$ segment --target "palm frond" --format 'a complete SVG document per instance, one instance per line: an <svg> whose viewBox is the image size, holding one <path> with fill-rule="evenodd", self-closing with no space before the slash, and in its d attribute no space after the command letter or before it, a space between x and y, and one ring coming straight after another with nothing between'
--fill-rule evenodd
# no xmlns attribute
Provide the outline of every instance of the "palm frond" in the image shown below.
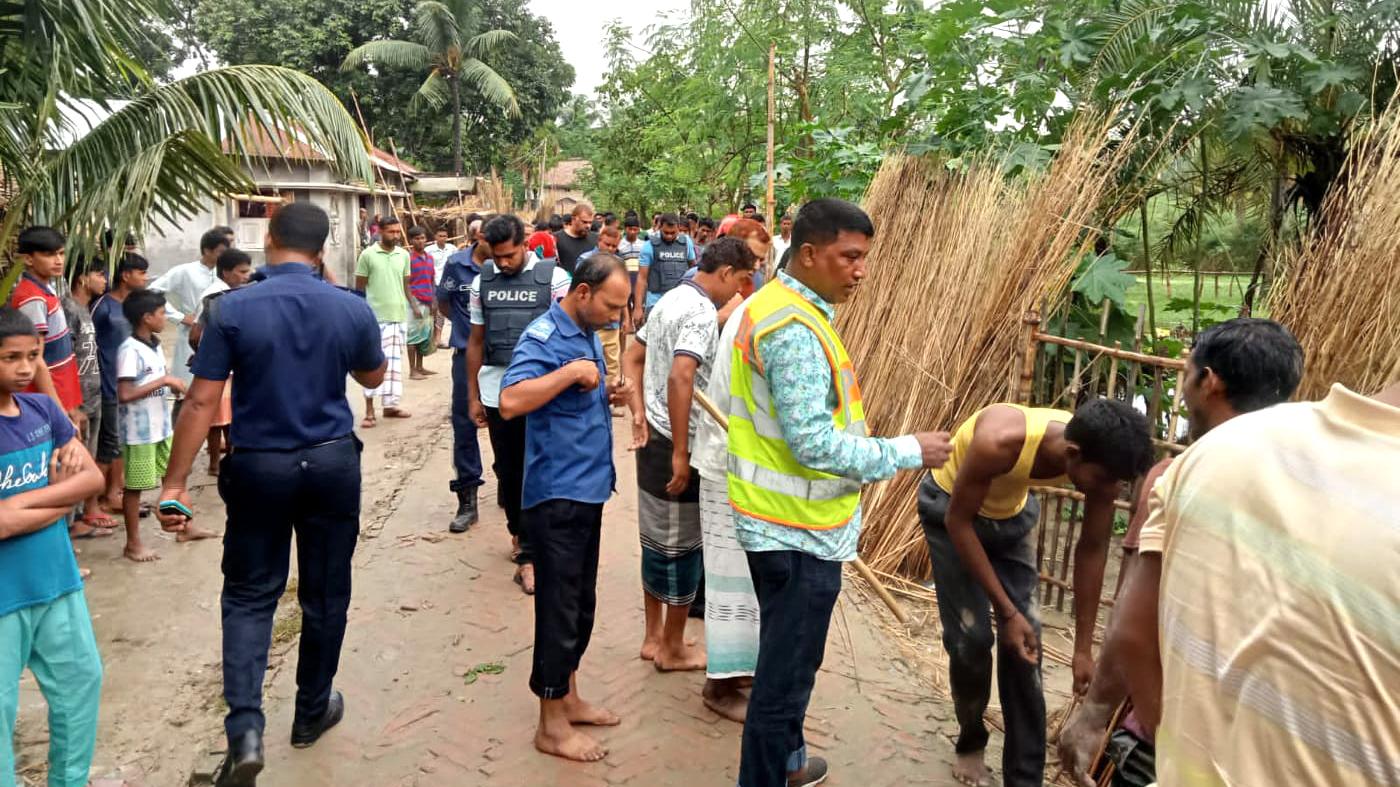
<svg viewBox="0 0 1400 787"><path fill-rule="evenodd" d="M341 66L341 72L349 71L367 64L379 65L394 68L403 68L419 70L426 70L431 63L432 51L425 45L417 42L394 40L370 41L352 50L346 57Z"/></svg>
<svg viewBox="0 0 1400 787"><path fill-rule="evenodd" d="M425 80L410 100L409 108L415 110L425 106L436 109L446 105L451 99L451 93L446 79L438 72L434 70Z"/></svg>
<svg viewBox="0 0 1400 787"><path fill-rule="evenodd" d="M448 6L437 0L421 0L413 10L413 27L415 38L435 55L442 55L454 46L460 45L462 32L457 18Z"/></svg>
<svg viewBox="0 0 1400 787"><path fill-rule="evenodd" d="M476 89L487 101L506 110L513 117L519 117L520 111L514 89L501 75L488 65L476 58L469 58L464 60L459 71L459 78Z"/></svg>
<svg viewBox="0 0 1400 787"><path fill-rule="evenodd" d="M482 57L492 52L502 45L517 41L518 37L514 32L503 29L496 29L483 32L471 38L467 43L466 50L472 57Z"/></svg>
<svg viewBox="0 0 1400 787"><path fill-rule="evenodd" d="M21 186L21 196L37 215L70 228L70 234L80 237L103 226L140 228L150 213L169 220L192 213L209 197L248 186L248 179L238 165L266 157L269 147L306 146L327 158L342 177L369 183L372 179L364 137L336 97L312 77L286 68L256 65L215 69L151 90L114 113L33 173L41 176Z"/></svg>

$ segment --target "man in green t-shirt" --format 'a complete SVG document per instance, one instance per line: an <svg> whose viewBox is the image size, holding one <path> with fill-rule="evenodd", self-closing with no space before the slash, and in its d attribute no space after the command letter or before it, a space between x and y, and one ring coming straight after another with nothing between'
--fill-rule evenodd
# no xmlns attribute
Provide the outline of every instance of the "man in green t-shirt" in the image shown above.
<svg viewBox="0 0 1400 787"><path fill-rule="evenodd" d="M409 289L410 258L407 250L399 246L403 232L398 218L390 216L380 221L380 233L378 242L365 248L358 258L355 271L355 287L363 292L379 324L383 352L387 360L387 368L382 382L377 388L365 388L365 415L360 427L371 428L376 425L374 396L382 397L383 413L386 418L407 418L411 414L399 406L403 388L402 366L406 343L406 324L410 308L416 317L420 310Z"/></svg>

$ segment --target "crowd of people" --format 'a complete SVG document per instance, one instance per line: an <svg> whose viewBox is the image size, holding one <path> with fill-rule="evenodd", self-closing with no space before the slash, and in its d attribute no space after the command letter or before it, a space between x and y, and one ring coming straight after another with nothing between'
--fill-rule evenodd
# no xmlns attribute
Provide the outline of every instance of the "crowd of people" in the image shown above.
<svg viewBox="0 0 1400 787"><path fill-rule="evenodd" d="M85 785L96 739L102 667L71 542L113 533L113 511L125 516L127 558L143 563L159 556L141 541L142 493L159 487L154 516L179 542L211 537L187 495L189 472L203 446L226 508L221 608L228 753L214 781L221 787L253 786L264 767L262 692L275 607L287 584L291 538L296 537L302 617L292 745L309 747L344 717L347 699L334 686L351 594L351 560L359 534L361 445L344 386L347 374L363 388L361 430L408 417L403 384L433 375L422 359L440 349L451 351L454 513L444 527L465 534L480 524L484 427L521 591L534 598L534 638L528 688L540 701L534 744L543 753L594 763L609 752L587 729L621 724L616 713L582 699L578 674L595 625L603 508L616 491L615 434L634 452L642 607L639 655L660 671L704 671L699 702L741 726L740 787L803 787L827 780L828 763L807 751L802 731L847 561L857 557L863 485L909 471L922 473L916 506L931 560L957 732L951 776L966 785L990 785L988 711L994 670L1004 728L1002 784L1044 784L1048 746L1079 784L1393 784L1400 780L1400 713L1389 699L1400 673L1392 623L1399 600L1396 455L1400 455L1400 383L1368 397L1337 385L1324 401L1287 404L1302 378L1303 350L1283 326L1264 319L1229 319L1195 337L1182 379L1193 444L1180 458L1158 461L1147 418L1127 401L1091 399L1072 412L993 401L947 431L871 436L856 367L834 325L835 310L863 285L876 226L855 204L820 198L782 215L775 235L751 204L718 222L692 213L598 213L588 204L531 225L510 214L466 217L461 235L364 216L363 247L346 287L322 263L330 219L312 204L290 203L272 215L260 270L222 226L201 237L200 258L147 282L148 262L129 249L115 261L67 259L59 232L34 226L18 237L24 273L0 319L0 734L13 734L18 678L29 667L50 705L50 785ZM1069 485L1082 497L1084 517L1074 551L1073 691L1084 698L1056 741L1048 740L1036 553L1039 485ZM1118 499L1130 487L1137 496L1119 577L1121 591L1096 658L1094 638ZM14 755L0 745L0 785L13 785ZM703 648L686 640L687 618L704 618ZM169 364L158 339L172 319L178 326Z"/></svg>

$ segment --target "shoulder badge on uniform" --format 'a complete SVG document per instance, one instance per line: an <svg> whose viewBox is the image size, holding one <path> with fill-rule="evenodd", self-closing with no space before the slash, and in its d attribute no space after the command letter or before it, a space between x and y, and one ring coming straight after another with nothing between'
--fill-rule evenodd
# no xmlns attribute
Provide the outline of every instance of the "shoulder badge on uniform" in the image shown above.
<svg viewBox="0 0 1400 787"><path fill-rule="evenodd" d="M540 341L547 341L555 330L555 326L548 314L544 314L532 321L525 331L525 334Z"/></svg>

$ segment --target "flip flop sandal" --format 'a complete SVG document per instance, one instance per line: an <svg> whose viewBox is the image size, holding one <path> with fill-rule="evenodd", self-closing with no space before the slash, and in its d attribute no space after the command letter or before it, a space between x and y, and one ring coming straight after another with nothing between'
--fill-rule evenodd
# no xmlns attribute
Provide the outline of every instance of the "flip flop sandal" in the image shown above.
<svg viewBox="0 0 1400 787"><path fill-rule="evenodd" d="M98 514L84 514L79 521L92 527L100 529L113 529L117 526L114 519L103 512Z"/></svg>
<svg viewBox="0 0 1400 787"><path fill-rule="evenodd" d="M85 540L105 537L109 537L114 533L114 528L99 528L88 524L88 530L76 533L71 528L69 534L71 540Z"/></svg>

